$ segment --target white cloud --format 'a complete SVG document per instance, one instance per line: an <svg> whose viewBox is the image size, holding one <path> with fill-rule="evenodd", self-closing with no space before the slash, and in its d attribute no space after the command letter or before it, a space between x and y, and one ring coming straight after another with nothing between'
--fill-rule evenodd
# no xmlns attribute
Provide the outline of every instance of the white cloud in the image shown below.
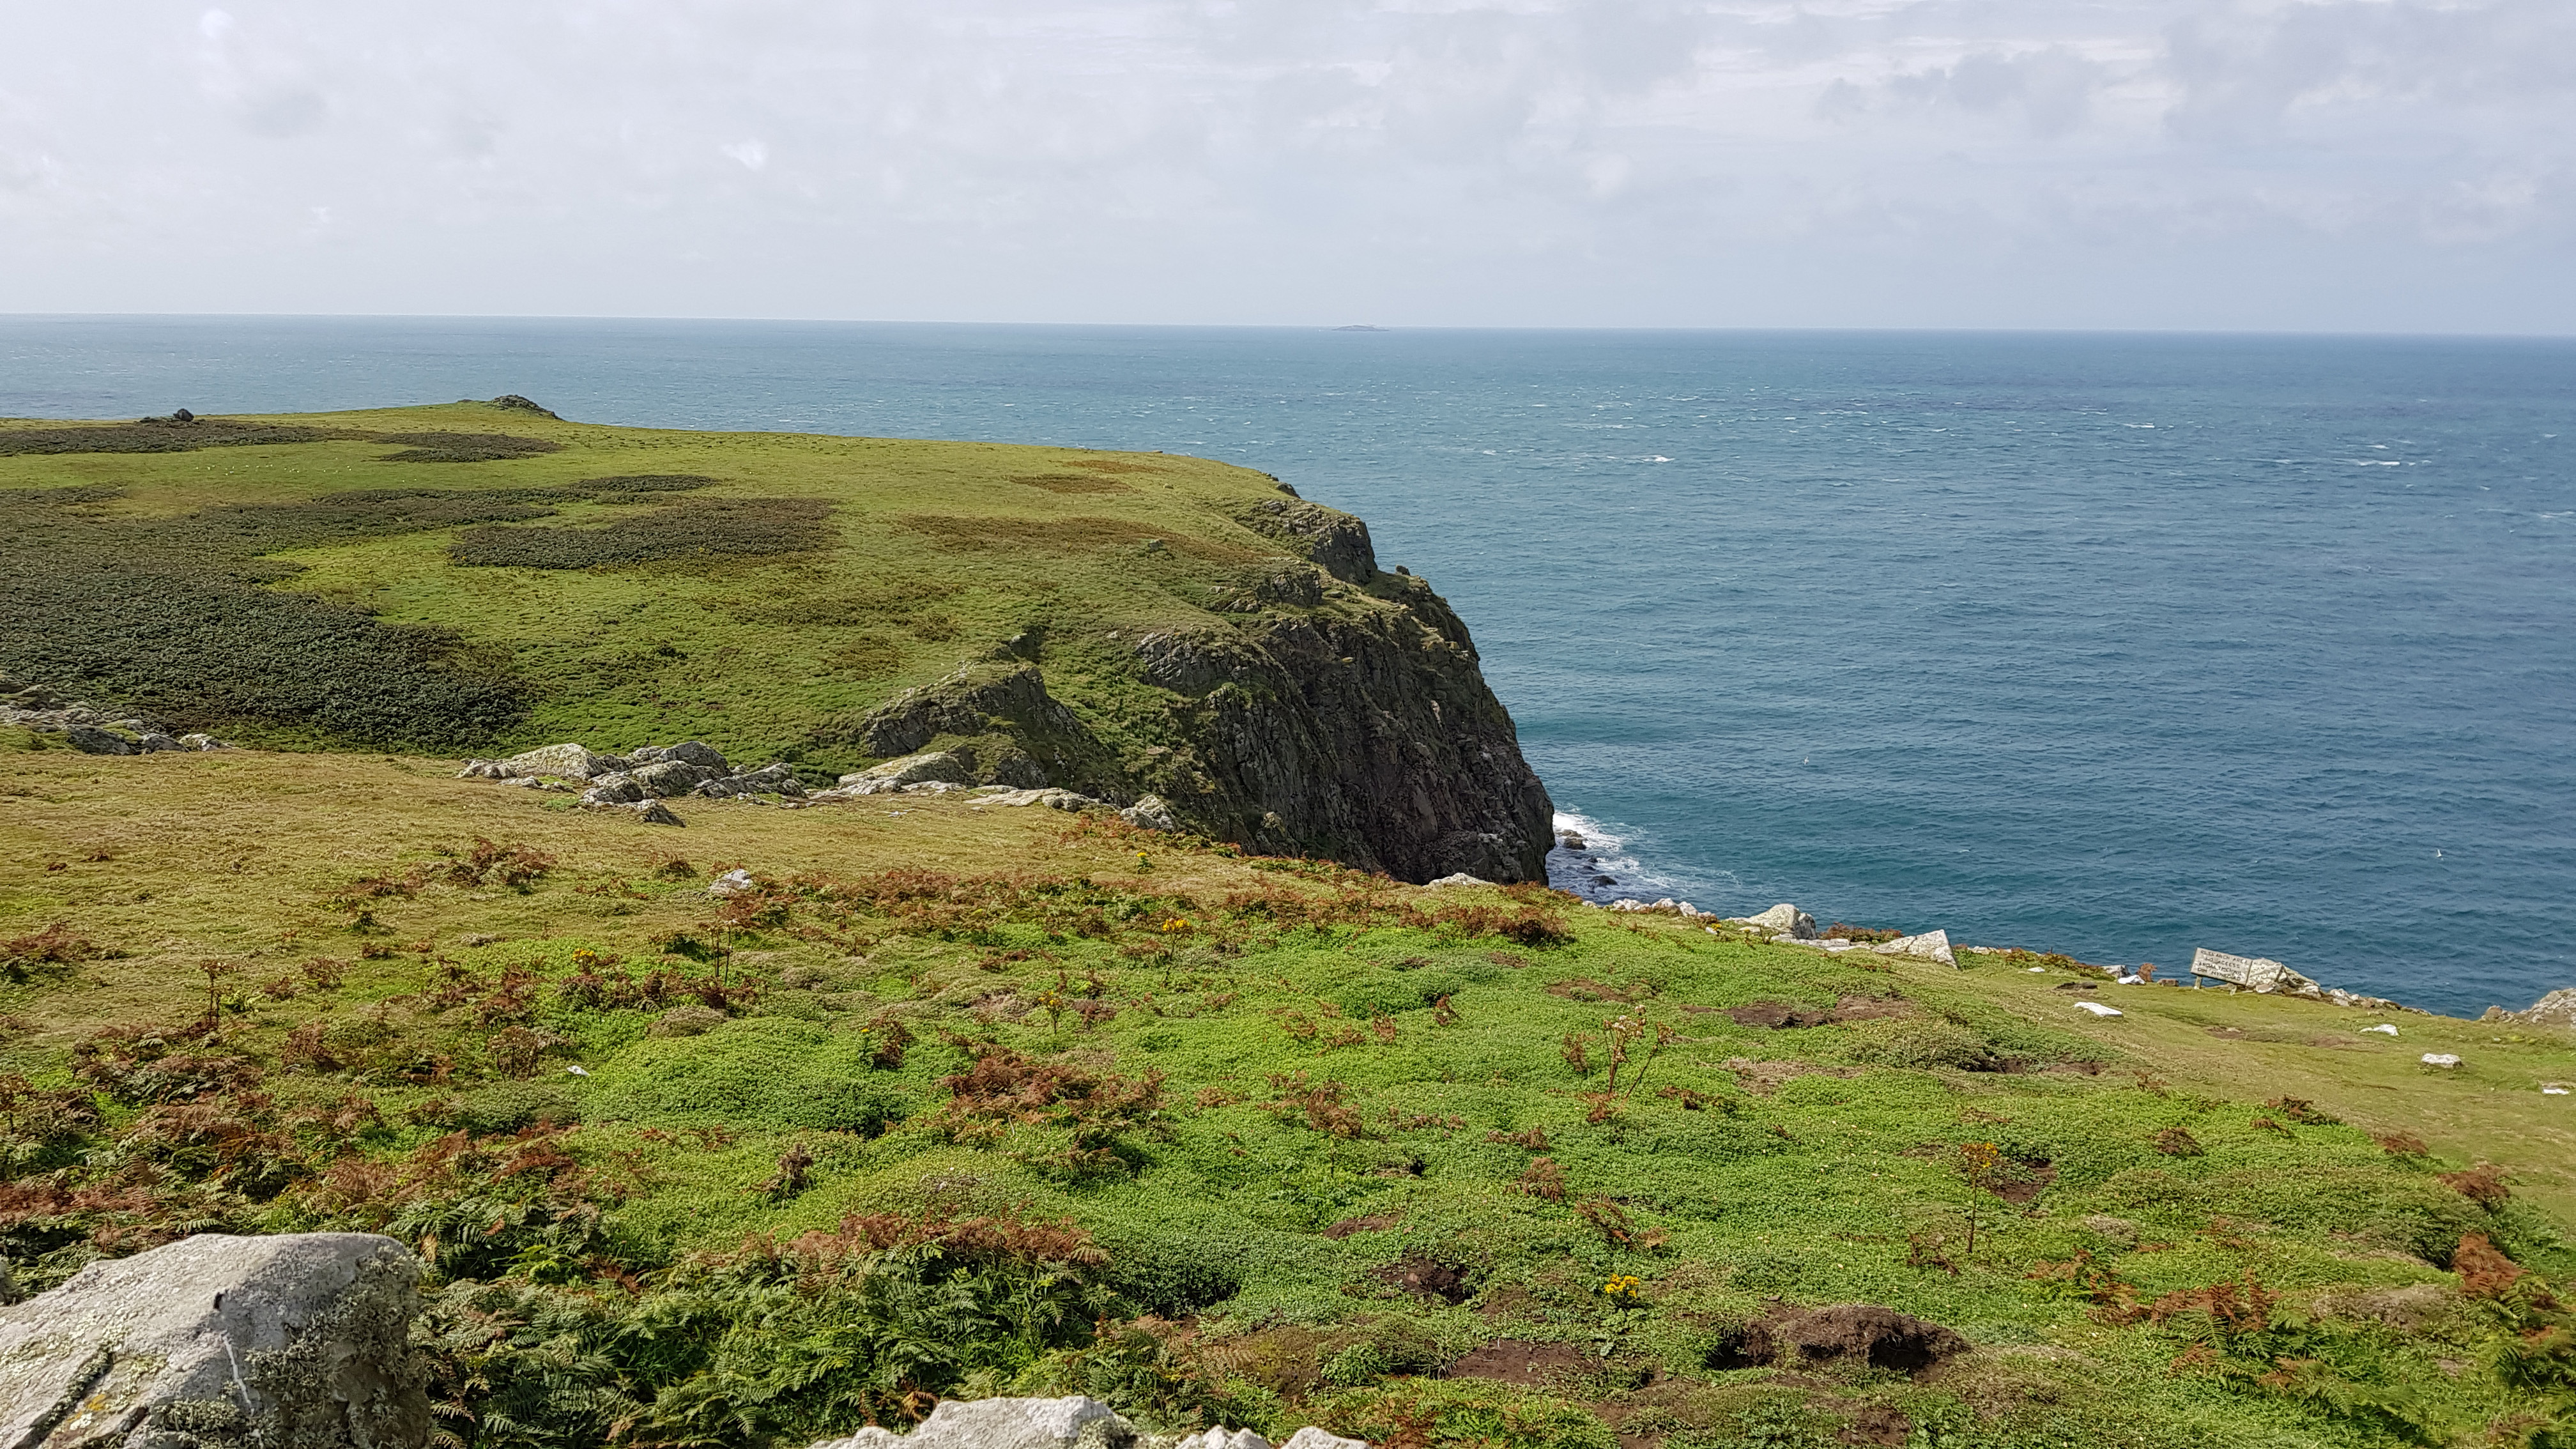
<svg viewBox="0 0 2576 1449"><path fill-rule="evenodd" d="M26 7L0 69L0 309L489 310L790 315L1541 323L2335 326L2576 329L2576 8L2558 0L1293 0L568 0L557 6L237 0L225 11L146 0L128 6Z"/></svg>

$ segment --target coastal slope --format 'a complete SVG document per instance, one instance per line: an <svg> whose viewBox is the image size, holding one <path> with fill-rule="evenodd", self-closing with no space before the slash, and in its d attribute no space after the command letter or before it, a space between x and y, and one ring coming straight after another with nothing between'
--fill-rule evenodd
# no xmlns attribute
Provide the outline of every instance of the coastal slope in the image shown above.
<svg viewBox="0 0 2576 1449"><path fill-rule="evenodd" d="M253 745L491 754L567 740L605 751L700 738L731 757L783 761L811 783L919 751L950 754L967 782L1071 788L1121 805L1154 794L1192 831L1270 853L1319 855L1416 881L1462 872L1499 881L1542 879L1552 811L1456 613L1419 577L1380 569L1365 526L1260 473L1203 459L980 444L611 428L567 422L522 399L298 417L0 424L0 668L66 694Z"/></svg>

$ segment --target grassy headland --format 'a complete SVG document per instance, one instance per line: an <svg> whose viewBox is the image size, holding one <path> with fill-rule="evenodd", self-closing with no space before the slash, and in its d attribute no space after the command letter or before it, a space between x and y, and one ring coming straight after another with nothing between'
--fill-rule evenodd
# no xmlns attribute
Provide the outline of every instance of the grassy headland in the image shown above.
<svg viewBox="0 0 2576 1449"><path fill-rule="evenodd" d="M0 1242L24 1287L191 1231L371 1228L419 1245L439 1275L423 1338L463 1444L786 1444L918 1412L930 1395L1089 1391L1157 1424L1321 1422L1379 1443L1540 1447L2563 1444L2576 1374L2568 1309L2576 1127L2542 1082L2576 1079L2568 1034L2397 1014L2394 1025L2319 1003L2113 984L2065 959L1965 954L1962 966L1768 944L1671 916L1597 911L1535 887L1421 889L1347 867L962 796L689 803L682 831L455 774L456 760L399 749L82 756L15 729L0 733ZM419 656L424 678L534 689L495 744L710 737L752 758L954 668L957 637L1012 639L1043 623L1046 679L1110 740L1135 674L1108 634L1204 626L1189 590L1234 588L1225 499L1259 493L1212 464L813 439L655 444L648 469L607 461L626 434L511 416L508 428L564 447L445 465L494 489L592 489L589 499L420 499L442 522L280 550L170 544L167 562L292 560L302 572L207 583L218 624L284 587L381 627L455 630ZM382 486L377 439L0 457L28 489L92 488L78 527L211 528L210 512ZM775 450L749 497L830 497L827 512L776 507L765 527L837 529L833 563L701 552L655 563L631 502L607 478L730 476L726 446ZM1157 539L972 545L853 509L868 458L913 458L880 510L892 516L1125 517ZM528 568L525 539L478 543L472 529L578 530L612 555L580 570ZM224 727L281 744L353 741L239 704ZM1088 457L1134 496L1013 483ZM434 434L413 414L262 424ZM864 636L894 662L811 671ZM1814 1316L1841 1304L1881 1305L1922 1323ZM763 622L861 593L829 622Z"/></svg>

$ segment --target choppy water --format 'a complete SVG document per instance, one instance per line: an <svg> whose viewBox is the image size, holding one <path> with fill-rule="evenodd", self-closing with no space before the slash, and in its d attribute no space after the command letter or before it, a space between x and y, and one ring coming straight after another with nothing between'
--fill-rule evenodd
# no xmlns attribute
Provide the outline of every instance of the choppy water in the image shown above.
<svg viewBox="0 0 2576 1449"><path fill-rule="evenodd" d="M2453 1011L2526 1003L2576 969L2576 342L2107 336L1386 332L665 323L0 318L0 414L66 416L316 409L526 393L572 417L619 423L984 438L1192 452L1256 465L1370 521L1385 559L1423 572L1464 610L1535 766L1603 854L1609 893L1676 894L1731 913L1792 899L1820 917L2065 950L2096 961L2184 963L2195 944L2278 958L2329 982Z"/></svg>

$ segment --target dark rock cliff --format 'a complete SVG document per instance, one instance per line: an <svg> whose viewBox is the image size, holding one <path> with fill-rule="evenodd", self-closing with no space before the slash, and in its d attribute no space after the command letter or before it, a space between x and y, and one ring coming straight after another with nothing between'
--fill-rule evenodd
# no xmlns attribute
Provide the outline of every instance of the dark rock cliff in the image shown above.
<svg viewBox="0 0 2576 1449"><path fill-rule="evenodd" d="M897 756L935 746L961 753L981 780L1012 785L1054 784L1121 801L1158 793L1191 829L1266 853L1319 855L1418 882L1461 871L1494 881L1542 880L1554 812L1543 786L1520 753L1512 720L1485 682L1466 626L1424 580L1379 572L1364 523L1300 500L1254 504L1237 521L1304 556L1247 570L1198 622L1116 644L1054 644L1034 634L878 709L858 726L857 739L872 755ZM1093 722L1048 691L1048 670L1078 672L1096 687L1104 673L1150 687L1118 719Z"/></svg>

